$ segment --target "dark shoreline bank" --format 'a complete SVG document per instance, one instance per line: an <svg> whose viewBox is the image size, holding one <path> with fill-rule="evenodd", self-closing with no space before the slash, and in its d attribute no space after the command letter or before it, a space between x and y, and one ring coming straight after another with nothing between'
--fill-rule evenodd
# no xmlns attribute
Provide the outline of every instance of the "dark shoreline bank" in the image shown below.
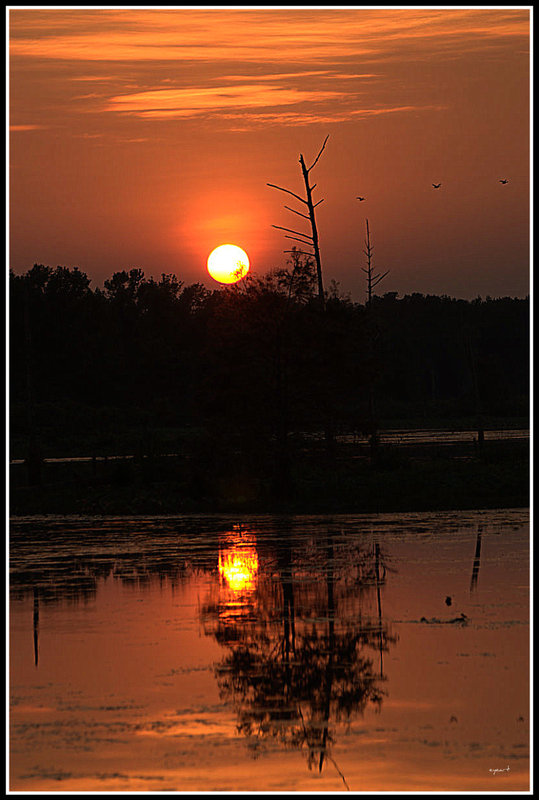
<svg viewBox="0 0 539 800"><path fill-rule="evenodd" d="M209 474L183 459L159 457L127 460L41 465L41 485L28 486L26 464L11 465L9 514L13 516L58 514L107 515L206 513L272 514L383 513L529 507L529 441L486 442L480 454L476 444L382 448L375 463L356 451L342 449L330 459L322 450L296 457L290 462L288 481L280 475L261 474L245 460L231 461L221 473Z"/></svg>

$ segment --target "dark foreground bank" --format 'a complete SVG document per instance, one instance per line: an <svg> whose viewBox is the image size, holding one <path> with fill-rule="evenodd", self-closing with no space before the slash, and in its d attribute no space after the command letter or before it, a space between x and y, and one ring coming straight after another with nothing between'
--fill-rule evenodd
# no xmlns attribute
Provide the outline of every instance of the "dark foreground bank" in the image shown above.
<svg viewBox="0 0 539 800"><path fill-rule="evenodd" d="M357 447L341 448L328 453L322 445L284 460L277 471L267 472L245 457L228 459L220 468L207 469L205 462L179 455L40 464L39 472L31 476L27 463L13 464L10 469L10 514L14 516L38 514L160 514L228 512L251 513L365 513L525 507L529 506L529 443L525 441L491 441L479 448L477 443L439 446L381 447L374 458Z"/></svg>

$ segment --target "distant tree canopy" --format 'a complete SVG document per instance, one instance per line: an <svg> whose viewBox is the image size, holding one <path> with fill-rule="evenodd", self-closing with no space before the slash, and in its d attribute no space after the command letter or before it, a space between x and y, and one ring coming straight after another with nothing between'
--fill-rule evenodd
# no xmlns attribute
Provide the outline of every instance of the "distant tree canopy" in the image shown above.
<svg viewBox="0 0 539 800"><path fill-rule="evenodd" d="M528 412L529 348L529 300L516 298L458 300L445 296L384 294L367 306L342 295L335 284L326 295L326 311L321 314L316 292L316 276L312 260L295 252L286 267L259 278L248 276L239 284L211 291L198 283L186 285L173 274L163 274L159 280L145 277L141 269L115 272L102 288L91 289L89 278L76 268L36 265L23 275L10 274L10 381L14 432L24 432L27 416L16 412L31 400L35 404L75 404L94 409L113 407L128 415L135 408L140 417L153 424L256 433L257 440L296 430L321 430L329 407L336 429L361 430L367 415L367 386L374 382L380 419L448 418L476 413L478 395L483 414L524 417Z"/></svg>

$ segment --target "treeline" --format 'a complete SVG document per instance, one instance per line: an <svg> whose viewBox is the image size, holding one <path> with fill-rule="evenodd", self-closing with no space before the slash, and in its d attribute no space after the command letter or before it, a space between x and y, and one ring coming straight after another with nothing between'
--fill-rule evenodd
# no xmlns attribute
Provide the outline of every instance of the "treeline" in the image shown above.
<svg viewBox="0 0 539 800"><path fill-rule="evenodd" d="M317 300L314 264L296 251L286 267L260 278L249 276L235 286L210 290L198 283L187 285L173 275L163 274L160 279L146 278L140 269L117 272L99 288L91 289L89 277L76 268L36 265L23 275L10 274L9 314L11 437L21 443L34 429L51 448L61 447L65 456L67 444L125 429L180 429L196 431L210 449L237 438L254 451L283 442L296 432L325 432L328 442L336 432L370 433L374 427L477 417L527 417L529 390L529 300L515 298L459 300L445 296L385 294L366 304L351 301L333 284L323 313Z"/></svg>

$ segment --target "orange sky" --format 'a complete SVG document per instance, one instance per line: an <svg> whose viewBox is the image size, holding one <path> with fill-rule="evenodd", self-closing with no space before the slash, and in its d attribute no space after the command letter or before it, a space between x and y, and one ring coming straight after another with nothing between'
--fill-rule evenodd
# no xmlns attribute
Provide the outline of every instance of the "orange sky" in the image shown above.
<svg viewBox="0 0 539 800"><path fill-rule="evenodd" d="M335 278L354 299L364 300L364 227L368 216L377 270L391 270L380 287L384 291L437 293L461 297L523 295L529 292L529 10L516 8L468 9L360 9L182 9L10 9L10 50L10 267L21 273L37 263L80 267L97 286L116 270L140 267L147 276L173 272L188 283L199 281L216 288L205 267L209 251L227 241L246 249L255 275L283 265L291 243L272 224L298 229L299 218L285 210L286 196L265 185L270 181L302 194L299 152L312 162L327 133L328 145L314 171L315 199L326 198L317 212L325 285Z"/></svg>

